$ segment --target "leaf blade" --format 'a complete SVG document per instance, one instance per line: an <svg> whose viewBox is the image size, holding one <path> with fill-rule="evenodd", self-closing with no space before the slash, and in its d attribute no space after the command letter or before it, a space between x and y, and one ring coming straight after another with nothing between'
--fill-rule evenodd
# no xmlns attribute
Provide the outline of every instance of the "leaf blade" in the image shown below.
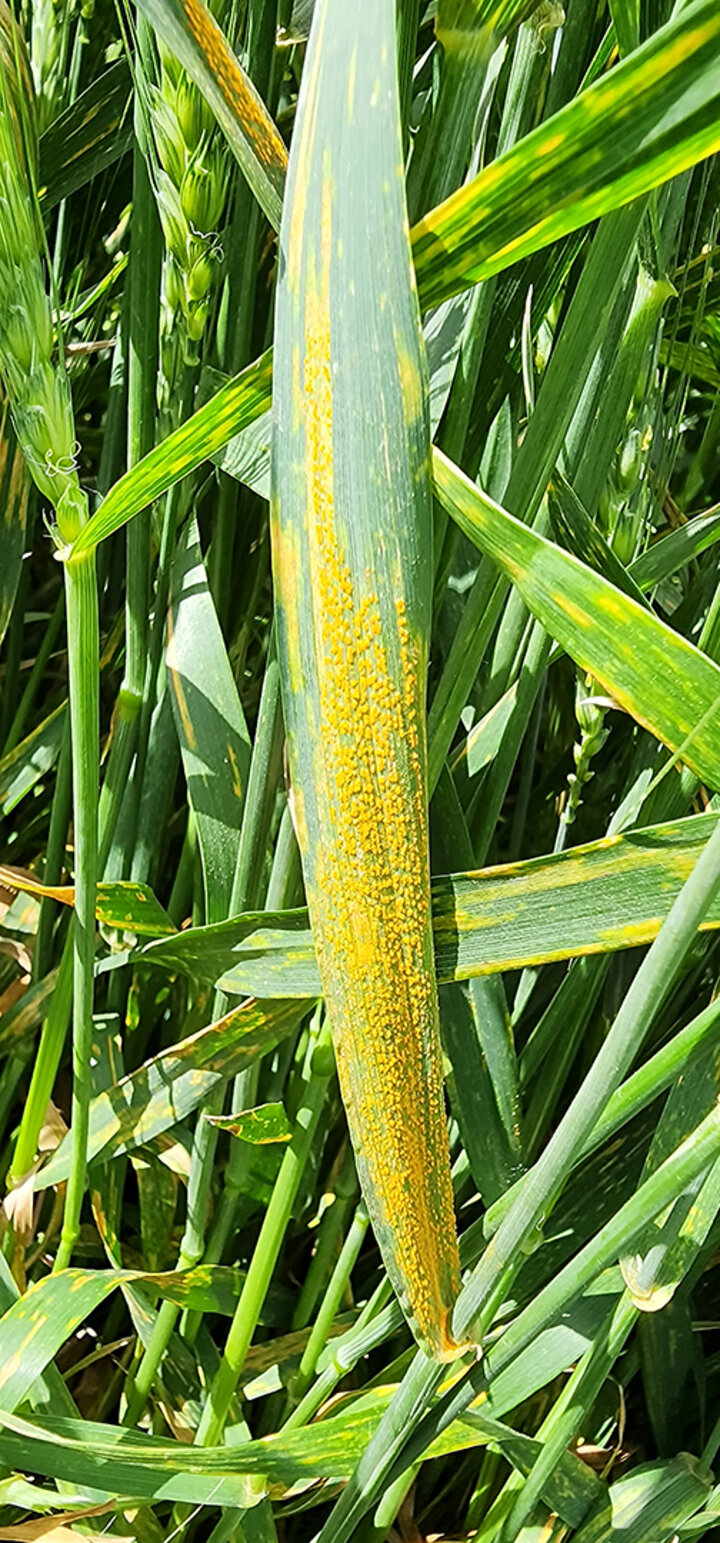
<svg viewBox="0 0 720 1543"><path fill-rule="evenodd" d="M365 1198L390 1278L421 1345L442 1359L456 1354L448 1320L460 1279L441 1075L437 1000L431 942L424 695L431 613L431 508L428 476L429 424L418 308L411 274L395 69L395 26L392 0L372 0L360 13L317 2L298 109L281 234L281 283L276 306L274 471L271 522L277 634L297 831L341 1086ZM376 233L372 243L357 242L358 226ZM339 176L350 161L357 167L354 180Z"/></svg>
<svg viewBox="0 0 720 1543"><path fill-rule="evenodd" d="M307 1003L293 1002L246 1002L216 1022L163 1051L91 1101L88 1161L106 1160L142 1145L177 1123L200 1104L212 1088L231 1077L284 1038L300 1022L307 1009ZM67 1138L34 1180L36 1190L64 1181L72 1158Z"/></svg>
<svg viewBox="0 0 720 1543"><path fill-rule="evenodd" d="M252 190L274 229L279 227L287 155L283 141L265 105L216 21L201 0L141 0L142 9L155 29L181 61L208 101Z"/></svg>
<svg viewBox="0 0 720 1543"><path fill-rule="evenodd" d="M632 200L714 152L720 144L717 107L720 96L720 20L713 0L695 0L624 62L548 120L423 219L413 230L413 250L422 305L431 305L455 291L501 271L555 239Z"/></svg>
<svg viewBox="0 0 720 1543"><path fill-rule="evenodd" d="M713 720L720 704L720 667L652 613L572 556L535 533L486 497L436 449L434 456L435 491L446 509L468 536L508 574L535 616L582 668L590 672L628 713L674 751L703 780L720 787L720 755Z"/></svg>
<svg viewBox="0 0 720 1543"><path fill-rule="evenodd" d="M433 926L437 979L443 983L589 955L607 953L652 942L714 828L718 816L709 814L653 827L641 828L551 855L464 874L435 877L432 882ZM308 996L322 990L307 911L248 913L216 927L190 929L146 945L138 957L215 985L233 995ZM702 929L720 928L720 900L710 905Z"/></svg>

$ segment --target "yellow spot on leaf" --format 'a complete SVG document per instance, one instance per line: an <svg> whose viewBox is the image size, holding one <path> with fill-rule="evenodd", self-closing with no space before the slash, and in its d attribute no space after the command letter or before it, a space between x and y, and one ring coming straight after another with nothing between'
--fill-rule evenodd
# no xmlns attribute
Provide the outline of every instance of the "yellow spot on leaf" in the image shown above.
<svg viewBox="0 0 720 1543"><path fill-rule="evenodd" d="M422 417L424 405L423 384L416 359L411 356L396 335L396 354L405 421L408 426L416 423Z"/></svg>
<svg viewBox="0 0 720 1543"><path fill-rule="evenodd" d="M243 790L240 772L235 752L232 745L228 744L228 758L230 763L234 794L240 800L243 796Z"/></svg>

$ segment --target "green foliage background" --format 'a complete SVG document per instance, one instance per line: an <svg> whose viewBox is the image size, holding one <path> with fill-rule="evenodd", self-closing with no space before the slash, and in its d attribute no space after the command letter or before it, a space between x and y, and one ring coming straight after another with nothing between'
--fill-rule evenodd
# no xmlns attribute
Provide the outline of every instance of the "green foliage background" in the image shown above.
<svg viewBox="0 0 720 1543"><path fill-rule="evenodd" d="M0 379L0 812L3 818L0 944L0 1135L6 1198L0 1259L0 1536L238 1539L238 1543L453 1540L665 1543L719 1533L720 1364L717 930L720 925L720 585L718 581L720 14L715 0L495 0L241 1L141 0L138 7L32 0L0 15ZM333 310L335 457L368 523L355 535L368 585L388 579L368 488L379 487L370 428L381 408L395 459L382 514L406 556L411 536L393 499L404 475L432 476L432 527L408 597L429 627L427 728L432 917L450 1154L463 1280L452 1327L483 1342L447 1367L418 1350L390 1284L408 1273L392 1231L376 1245L376 1171L359 1184L321 996L326 965L313 943L294 825L284 733L310 705L275 626L267 499L307 475L286 404L307 332L282 293L298 186L311 198L295 231L309 273L324 164L335 155L333 286L349 262L360 294ZM428 375L395 401L383 316L413 317L415 273ZM348 107L350 73L382 47L398 69L399 118ZM395 155L400 132L403 160L381 227L367 228L373 175ZM421 1125L400 1064L388 1106L408 1150ZM297 788L312 788L312 722L305 757L289 755ZM301 567L304 627L318 592ZM361 1161L363 1120L345 1097ZM416 463L429 421L432 465Z"/></svg>

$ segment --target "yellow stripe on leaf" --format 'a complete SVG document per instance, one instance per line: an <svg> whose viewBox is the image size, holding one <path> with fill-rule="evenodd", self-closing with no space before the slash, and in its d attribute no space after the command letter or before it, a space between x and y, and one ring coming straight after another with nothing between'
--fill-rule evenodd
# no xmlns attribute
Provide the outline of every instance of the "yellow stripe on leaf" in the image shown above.
<svg viewBox="0 0 720 1543"><path fill-rule="evenodd" d="M389 1274L420 1343L440 1359L458 1353L448 1328L460 1275L442 1081L430 908L425 727L425 689L432 576L427 393L407 228L399 148L393 0L373 0L360 12L318 0L294 134L281 238L275 362L276 433L271 524L278 635L294 807L322 984L332 1028L339 1076L365 1198Z"/></svg>

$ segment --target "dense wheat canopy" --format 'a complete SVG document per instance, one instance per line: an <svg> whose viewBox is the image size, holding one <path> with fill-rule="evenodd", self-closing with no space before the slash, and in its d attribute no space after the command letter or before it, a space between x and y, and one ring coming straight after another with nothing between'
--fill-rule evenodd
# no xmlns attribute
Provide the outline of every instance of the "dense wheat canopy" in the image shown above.
<svg viewBox="0 0 720 1543"><path fill-rule="evenodd" d="M4 1195L0 1233L0 1537L237 1543L674 1543L719 1536L720 974L720 469L720 10L714 0L170 0L0 0L0 1126Z"/></svg>

